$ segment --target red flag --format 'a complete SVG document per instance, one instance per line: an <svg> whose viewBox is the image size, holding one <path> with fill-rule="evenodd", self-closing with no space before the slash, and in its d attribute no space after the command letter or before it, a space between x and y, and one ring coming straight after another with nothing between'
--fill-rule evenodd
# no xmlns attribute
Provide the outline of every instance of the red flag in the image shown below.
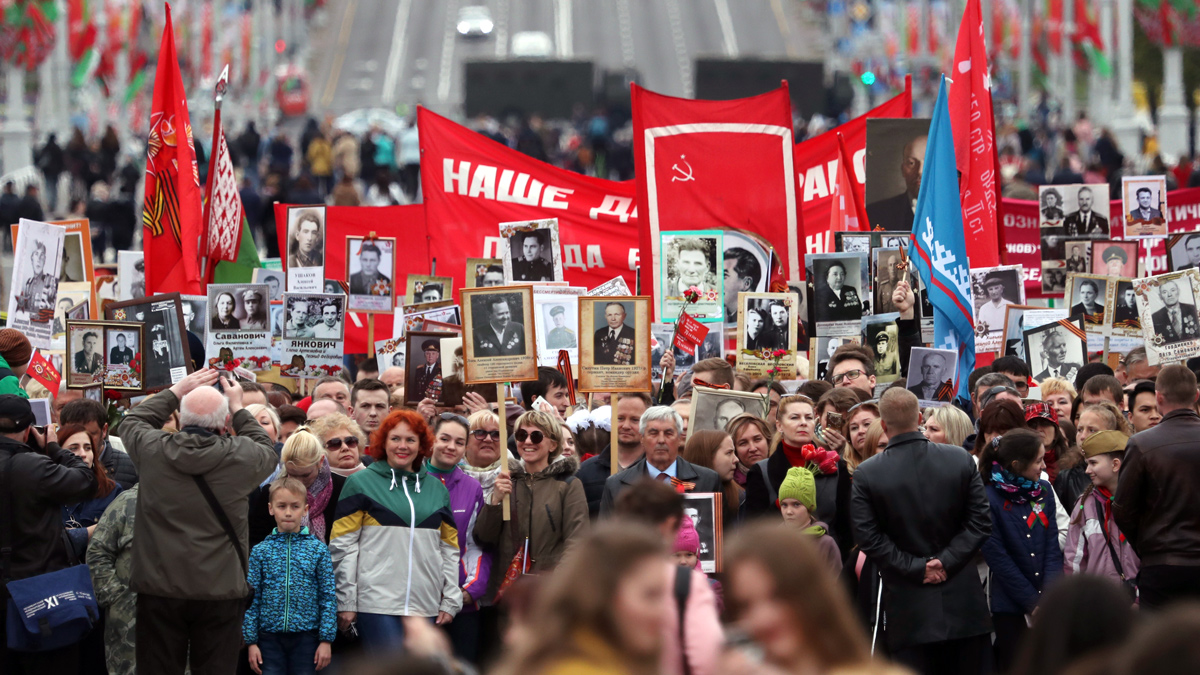
<svg viewBox="0 0 1200 675"><path fill-rule="evenodd" d="M991 76L988 66L983 23L979 0L968 0L959 32L954 56L953 81L949 91L948 102L952 123L957 167L960 174L960 188L968 254L972 267L988 267L998 265L1000 260L997 221L1000 177L991 93Z"/></svg>
<svg viewBox="0 0 1200 675"><path fill-rule="evenodd" d="M837 179L834 185L834 200L830 213L829 232L848 231L869 231L869 224L861 194L855 187L855 183L851 177L852 165L842 134L838 133L838 160Z"/></svg>
<svg viewBox="0 0 1200 675"><path fill-rule="evenodd" d="M793 157L792 116L787 84L779 88L759 96L725 101L700 101L663 96L633 84L632 91L636 182L639 204L641 261L653 271L646 278L657 278L660 264L659 234L675 230L738 229L756 235L774 244L790 279L801 278ZM661 314L661 295L655 287L655 314Z"/></svg>
<svg viewBox="0 0 1200 675"><path fill-rule="evenodd" d="M56 396L59 390L59 384L61 380L61 375L55 368L48 359L43 356L40 350L34 352L27 371L31 378L42 384L51 394L51 396Z"/></svg>
<svg viewBox="0 0 1200 675"><path fill-rule="evenodd" d="M213 156L208 175L204 213L205 229L200 251L206 259L205 283L211 282L217 261L233 262L237 259L243 228L244 211L232 162L222 127L220 101L224 94L228 80L229 65L225 65L217 85L217 105L214 118L213 139Z"/></svg>
<svg viewBox="0 0 1200 675"><path fill-rule="evenodd" d="M674 346L678 347L687 354L694 356L696 348L704 341L709 331L709 327L690 316L686 312L682 312L676 328Z"/></svg>
<svg viewBox="0 0 1200 675"><path fill-rule="evenodd" d="M150 120L143 215L146 286L147 295L173 292L201 294L198 239L201 232L201 198L196 157L186 98L178 63L169 4L158 59Z"/></svg>

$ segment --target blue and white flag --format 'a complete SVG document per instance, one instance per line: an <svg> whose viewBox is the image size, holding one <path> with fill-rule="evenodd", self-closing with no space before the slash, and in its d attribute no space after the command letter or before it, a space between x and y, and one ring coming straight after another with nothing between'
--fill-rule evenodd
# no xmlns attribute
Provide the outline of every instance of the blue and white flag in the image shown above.
<svg viewBox="0 0 1200 675"><path fill-rule="evenodd" d="M974 326L969 271L952 129L949 114L946 81L943 77L930 127L908 256L928 291L934 312L935 347L956 350L958 354L958 366L955 373L954 389L960 399L969 400L968 378L975 366Z"/></svg>

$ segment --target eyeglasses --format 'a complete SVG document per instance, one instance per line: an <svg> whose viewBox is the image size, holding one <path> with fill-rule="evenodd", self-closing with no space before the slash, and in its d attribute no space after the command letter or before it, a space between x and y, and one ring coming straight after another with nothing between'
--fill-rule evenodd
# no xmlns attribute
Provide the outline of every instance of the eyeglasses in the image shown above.
<svg viewBox="0 0 1200 675"><path fill-rule="evenodd" d="M498 441L500 437L500 432L496 430L489 431L485 430L479 429L472 432L472 436L478 441L482 441L490 437L494 441Z"/></svg>
<svg viewBox="0 0 1200 675"><path fill-rule="evenodd" d="M831 376L831 380L836 383L840 382L856 380L863 375L865 371L858 369L850 370L837 375Z"/></svg>
<svg viewBox="0 0 1200 675"><path fill-rule="evenodd" d="M514 436L517 442L524 443L527 439L534 444L539 444L543 441L544 437L543 433L538 430L527 432L523 429L521 429L515 432Z"/></svg>
<svg viewBox="0 0 1200 675"><path fill-rule="evenodd" d="M338 438L336 437L328 439L325 443L326 449L338 451L344 443L347 448L353 449L357 448L359 444L359 439L355 436L348 436L343 438Z"/></svg>

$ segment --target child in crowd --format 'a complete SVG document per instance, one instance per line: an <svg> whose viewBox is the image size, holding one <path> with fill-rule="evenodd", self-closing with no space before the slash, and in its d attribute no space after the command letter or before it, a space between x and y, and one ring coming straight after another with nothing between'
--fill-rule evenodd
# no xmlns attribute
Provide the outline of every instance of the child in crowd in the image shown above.
<svg viewBox="0 0 1200 675"><path fill-rule="evenodd" d="M307 511L306 487L296 478L284 477L272 482L269 492L269 509L277 524L275 531L253 549L249 561L248 581L255 591L253 602L243 618L243 638L249 649L249 662L254 672L266 675L291 675L314 672L328 666L331 656L331 646L336 636L336 588L331 558L328 548L300 524Z"/></svg>
<svg viewBox="0 0 1200 675"><path fill-rule="evenodd" d="M1112 516L1112 501L1117 485L1128 437L1120 432L1108 430L1094 433L1083 442L1082 447L1086 460L1086 472L1092 484L1084 490L1072 513L1065 551L1065 573L1083 573L1104 576L1133 588L1140 564L1139 558L1118 528Z"/></svg>
<svg viewBox="0 0 1200 675"><path fill-rule="evenodd" d="M840 550L834 540L828 533L828 527L825 523L817 521L813 515L816 511L816 484L812 471L806 467L792 467L788 471L778 491L778 504L786 527L794 527L816 538L815 542L821 555L835 576L841 573L842 567Z"/></svg>
<svg viewBox="0 0 1200 675"><path fill-rule="evenodd" d="M691 519L685 515L682 519L681 525L677 532L673 552L673 556L678 565L703 573L699 559L700 541L699 536ZM718 615L724 613L723 592L722 585L719 581L709 578L708 582L715 595Z"/></svg>

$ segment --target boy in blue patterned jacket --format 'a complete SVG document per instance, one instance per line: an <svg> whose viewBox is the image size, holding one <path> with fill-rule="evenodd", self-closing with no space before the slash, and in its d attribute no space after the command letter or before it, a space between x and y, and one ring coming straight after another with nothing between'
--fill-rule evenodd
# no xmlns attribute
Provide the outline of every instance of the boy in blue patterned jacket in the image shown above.
<svg viewBox="0 0 1200 675"><path fill-rule="evenodd" d="M277 524L276 529L262 542L254 547L249 559L248 581L255 591L253 602L245 615L243 626L244 641L249 647L249 662L254 672L266 675L294 675L312 673L327 666L331 657L331 645L336 636L336 590L331 558L328 548L303 526L307 513L307 490L299 480L286 476L271 483L269 494L269 509Z"/></svg>

